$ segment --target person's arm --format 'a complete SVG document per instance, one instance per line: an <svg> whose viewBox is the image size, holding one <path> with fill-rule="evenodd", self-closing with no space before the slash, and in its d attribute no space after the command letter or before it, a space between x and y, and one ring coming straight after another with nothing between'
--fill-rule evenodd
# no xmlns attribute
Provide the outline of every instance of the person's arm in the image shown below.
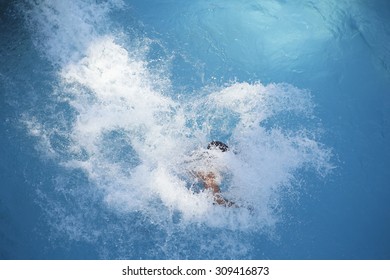
<svg viewBox="0 0 390 280"><path fill-rule="evenodd" d="M215 175L211 172L207 174L207 175L204 179L205 188L207 189L211 189L213 193L214 197L214 200L217 204L222 205L226 207L237 207L234 203L224 198L221 194L220 189L217 183L216 182Z"/></svg>
<svg viewBox="0 0 390 280"><path fill-rule="evenodd" d="M210 172L205 175L203 173L201 178L203 181L206 189L211 189L213 193L213 194L220 193L220 189L216 181L216 178L214 173Z"/></svg>

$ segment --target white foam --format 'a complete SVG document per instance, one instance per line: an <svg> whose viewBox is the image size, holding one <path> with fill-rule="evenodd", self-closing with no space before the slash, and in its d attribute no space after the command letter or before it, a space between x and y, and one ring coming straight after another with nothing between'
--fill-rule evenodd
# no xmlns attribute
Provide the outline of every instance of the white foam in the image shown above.
<svg viewBox="0 0 390 280"><path fill-rule="evenodd" d="M259 82L253 84L236 82L211 92L205 96L200 94L188 103L182 103L171 98L175 93L166 88L167 76L162 79L150 72L144 53L118 43L114 34L99 31L99 19L108 13L108 6L76 1L68 7L60 1L46 2L37 6L34 14L35 24L42 26L44 35L39 37L47 48L43 50L50 59L60 65L60 99L70 104L74 111L72 126L63 130L71 144L57 148L69 156L57 159L66 167L82 169L93 184L104 191L106 204L114 209L125 212L134 211L141 212L155 222L162 224L171 223L173 212L180 212L180 224L200 223L211 227L243 230L273 227L278 220L274 210L278 203L278 194L292 183L295 173L308 165L321 172L329 169L330 153L303 130L285 130L277 126L265 127L263 123L281 113L288 113L311 117L314 107L309 93L286 84L263 85ZM222 184L224 195L238 204L241 208L225 208L214 204L209 192L193 192L190 188L195 179L187 172L186 161L191 152L206 145L212 135L224 135L233 151L220 157L226 167ZM47 142L44 130L37 125L28 126L32 134L39 135Z"/></svg>
<svg viewBox="0 0 390 280"><path fill-rule="evenodd" d="M40 1L28 1L24 10L29 25L39 36L35 37L35 44L50 61L55 64L63 65L70 61L76 61L82 57L92 38L97 38L99 32L105 32L104 28L110 24L107 21L107 15L113 7L122 7L124 3L120 0L103 1L99 4L94 1L89 0L79 1L44 0Z"/></svg>

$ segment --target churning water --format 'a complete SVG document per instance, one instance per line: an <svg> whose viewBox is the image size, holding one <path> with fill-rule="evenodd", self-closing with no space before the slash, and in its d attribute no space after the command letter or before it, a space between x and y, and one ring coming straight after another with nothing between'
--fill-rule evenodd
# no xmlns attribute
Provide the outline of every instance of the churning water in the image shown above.
<svg viewBox="0 0 390 280"><path fill-rule="evenodd" d="M327 258L389 258L389 237L382 237L383 251L377 247L366 254L361 253L339 235L345 225L340 226L343 207L354 208L360 197L352 192L350 200L339 203L328 196L342 199L345 191L371 188L353 179L343 186L344 178L353 178L376 166L367 176L376 187L371 187L388 199L389 191L385 186L389 155L388 143L389 113L389 23L383 20L390 12L388 3L369 4L362 1L300 1L294 4L283 1L99 1L87 0L65 1L3 1L1 9L2 83L2 131L7 136L2 142L0 220L2 224L0 244L2 258L126 258L134 259ZM223 174L220 187L224 196L240 207L228 208L213 204L213 199L192 174L203 163L192 160L194 153L203 151L210 140L221 140L231 147L227 153L215 153L215 163ZM389 207L378 203L381 210L376 225L389 234L389 222L379 223L389 217ZM367 89L373 89L368 99L359 89L361 81L354 79L369 71ZM370 153L355 144L355 133L369 138L357 141L363 146L374 140ZM364 128L360 128L360 118L352 108L366 112ZM361 166L351 169L345 166L355 165L353 154L360 154ZM317 241L325 240L331 249L323 250ZM311 221L323 218L317 227L310 227ZM361 65L354 61L357 56L364 56ZM365 240L359 235L354 235L356 240ZM317 209L311 216L309 209Z"/></svg>

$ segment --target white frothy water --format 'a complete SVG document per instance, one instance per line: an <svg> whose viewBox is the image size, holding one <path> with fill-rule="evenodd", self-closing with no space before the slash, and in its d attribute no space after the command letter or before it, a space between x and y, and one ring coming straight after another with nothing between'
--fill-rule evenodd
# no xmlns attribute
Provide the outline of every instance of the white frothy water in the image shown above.
<svg viewBox="0 0 390 280"><path fill-rule="evenodd" d="M106 30L110 8L120 5L119 1L105 2L98 4L87 1L73 1L71 5L64 5L62 1L43 1L39 4L34 4L29 16L30 24L37 33L37 45L46 57L59 67L58 75L59 83L56 98L72 107L70 126L62 126L60 133L66 137L67 145L54 145L49 138L54 128L39 121L26 120L30 133L41 138L58 163L72 169L82 169L92 184L103 191L105 203L111 208L124 213L133 212L141 213L155 223L168 227L197 225L243 231L272 228L278 220L276 209L278 205L280 192L294 184L295 173L303 168L312 168L322 174L330 170L330 152L314 139L313 133L303 128L286 128L268 124L280 115L298 116L305 119L312 119L314 107L309 93L286 84L263 85L259 82L252 84L234 82L218 88L206 89L186 100L171 98L176 95L167 84L168 74L163 77L153 74L146 58L148 44L144 44L141 50L120 44L114 32ZM239 208L228 208L213 204L212 194L204 191L191 173L192 165L188 164L191 153L204 149L210 140L222 140L227 142L231 148L228 153L216 153L216 158L224 167L221 187L223 195L237 204ZM222 139L210 139L215 135L220 135ZM198 185L198 190L194 192L193 185Z"/></svg>

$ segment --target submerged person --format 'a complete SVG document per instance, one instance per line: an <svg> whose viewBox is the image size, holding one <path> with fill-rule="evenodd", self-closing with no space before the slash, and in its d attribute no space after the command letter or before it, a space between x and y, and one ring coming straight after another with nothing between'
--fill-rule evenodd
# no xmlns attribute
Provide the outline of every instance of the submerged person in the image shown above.
<svg viewBox="0 0 390 280"><path fill-rule="evenodd" d="M221 182L221 178L220 171L218 168L217 164L213 163L213 155L205 152L200 155L205 162L204 166L199 166L193 172L197 178L201 180L206 190L210 190L213 194L214 199L215 203L227 207L237 207L234 203L226 199L222 196L221 191L219 186ZM229 151L229 147L225 143L218 141L213 141L208 144L207 149L213 152L221 152L223 153Z"/></svg>

